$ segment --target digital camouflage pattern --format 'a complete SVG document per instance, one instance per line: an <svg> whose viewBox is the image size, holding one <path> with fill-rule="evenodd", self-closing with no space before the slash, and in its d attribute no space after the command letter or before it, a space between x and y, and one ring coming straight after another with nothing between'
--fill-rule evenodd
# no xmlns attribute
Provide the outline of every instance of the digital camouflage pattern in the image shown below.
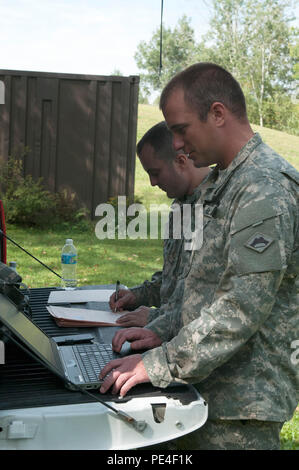
<svg viewBox="0 0 299 470"><path fill-rule="evenodd" d="M168 227L165 227L166 232L169 236L164 240L163 251L163 270L153 274L151 281L146 280L143 284L131 288L136 297L136 307L142 305L151 307L153 306L158 308L151 308L148 319L148 323L167 312L171 312L175 307L176 299L177 295L173 295L177 287L178 278L186 262L185 258L190 256L190 252L185 251L183 245L184 241L182 235L182 229L178 234L173 233L174 220L174 213L179 210L181 220L183 220L183 205L190 204L193 206L197 201L204 183L203 182L194 190L193 194L181 199L174 200L171 206L168 223Z"/></svg>
<svg viewBox="0 0 299 470"><path fill-rule="evenodd" d="M134 309L142 305L152 307L161 307L161 298L160 293L162 281L162 271L158 271L152 275L151 281L147 280L141 285L130 288L130 290L134 293L136 297L136 301L134 305ZM151 308L148 317L148 321L151 321L159 315L159 308Z"/></svg>
<svg viewBox="0 0 299 470"><path fill-rule="evenodd" d="M298 402L298 366L291 362L291 343L299 338L298 319L299 220L298 211L299 174L293 167L262 142L259 135L255 134L226 169L220 172L215 168L210 174L200 197L204 207L203 247L186 255L170 299L172 307L146 326L159 335L164 342L160 347L143 353L143 362L153 386L165 387L172 382L194 383L209 405L209 419L245 419L282 422L291 418Z"/></svg>

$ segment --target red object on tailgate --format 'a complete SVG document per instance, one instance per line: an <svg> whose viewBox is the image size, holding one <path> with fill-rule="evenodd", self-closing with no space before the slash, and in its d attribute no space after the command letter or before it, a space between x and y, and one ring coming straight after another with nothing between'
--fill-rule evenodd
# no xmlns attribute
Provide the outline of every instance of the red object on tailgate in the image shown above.
<svg viewBox="0 0 299 470"><path fill-rule="evenodd" d="M7 260L7 253L6 242L6 238L0 234L0 261L6 264ZM5 235L6 233L5 218L3 205L1 199L0 201L0 228L3 232Z"/></svg>

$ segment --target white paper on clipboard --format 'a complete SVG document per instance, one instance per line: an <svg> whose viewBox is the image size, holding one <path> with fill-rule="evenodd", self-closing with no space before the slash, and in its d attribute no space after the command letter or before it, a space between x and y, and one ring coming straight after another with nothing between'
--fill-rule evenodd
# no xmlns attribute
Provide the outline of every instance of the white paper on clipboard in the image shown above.
<svg viewBox="0 0 299 470"><path fill-rule="evenodd" d="M78 289L76 290L72 290L52 291L49 296L48 301L49 304L78 303L84 303L92 301L97 302L109 302L109 297L113 294L114 290L109 289Z"/></svg>

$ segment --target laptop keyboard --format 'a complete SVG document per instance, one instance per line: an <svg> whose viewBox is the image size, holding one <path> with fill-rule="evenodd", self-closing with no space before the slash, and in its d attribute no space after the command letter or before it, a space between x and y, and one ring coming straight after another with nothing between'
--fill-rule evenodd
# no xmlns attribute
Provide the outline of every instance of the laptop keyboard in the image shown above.
<svg viewBox="0 0 299 470"><path fill-rule="evenodd" d="M81 344L72 346L75 355L79 365L85 382L99 382L99 375L104 366L113 359L115 358L111 345L105 344L94 343L92 344Z"/></svg>

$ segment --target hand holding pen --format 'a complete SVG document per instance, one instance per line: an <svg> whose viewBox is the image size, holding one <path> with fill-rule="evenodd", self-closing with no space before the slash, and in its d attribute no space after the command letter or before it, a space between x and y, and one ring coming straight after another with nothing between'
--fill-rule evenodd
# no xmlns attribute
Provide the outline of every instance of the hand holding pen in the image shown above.
<svg viewBox="0 0 299 470"><path fill-rule="evenodd" d="M115 292L112 294L109 300L109 304L111 309L114 313L118 311L119 312L121 312L129 309L130 310L135 309L137 305L135 300L137 300L135 295L130 289L126 288L121 288L120 286L120 282L118 281L117 280ZM116 306L117 302L119 304Z"/></svg>
<svg viewBox="0 0 299 470"><path fill-rule="evenodd" d="M119 279L116 283L115 301L115 304L116 304L119 298L120 280L119 282ZM115 313L116 311L116 307L115 305L114 311Z"/></svg>

